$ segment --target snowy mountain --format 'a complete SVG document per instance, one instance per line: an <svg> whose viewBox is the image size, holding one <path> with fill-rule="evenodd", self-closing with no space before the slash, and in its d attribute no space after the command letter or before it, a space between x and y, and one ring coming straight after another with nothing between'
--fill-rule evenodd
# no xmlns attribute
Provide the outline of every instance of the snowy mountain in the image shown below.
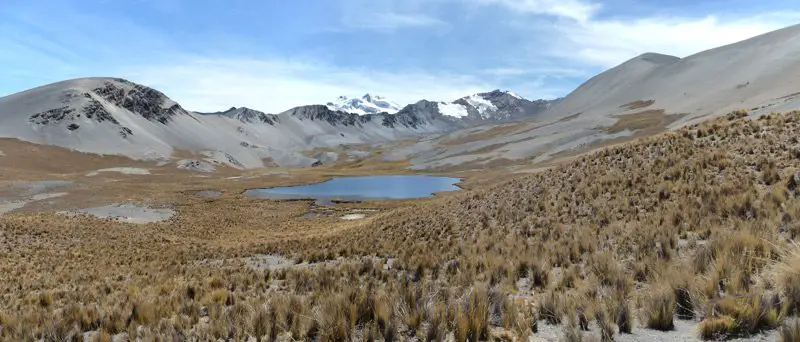
<svg viewBox="0 0 800 342"><path fill-rule="evenodd" d="M555 102L546 100L529 101L509 91L494 90L490 92L474 94L464 97L452 102L436 102L436 108L430 108L439 114L452 117L471 124L480 124L492 122L502 122L523 119L537 114L547 109ZM380 96L370 94L366 94L359 98L349 98L341 95L335 102L331 102L326 105L331 111L339 111L361 115L384 113L393 114L399 112L403 107Z"/></svg>
<svg viewBox="0 0 800 342"><path fill-rule="evenodd" d="M339 111L361 115L370 114L386 113L393 114L399 111L402 107L396 103L377 95L373 95L368 93L359 98L350 98L346 96L339 96L335 102L330 102L326 105L330 110Z"/></svg>
<svg viewBox="0 0 800 342"><path fill-rule="evenodd" d="M450 103L440 102L438 105L439 110L442 114L460 118L466 122L473 124L512 121L522 119L536 115L546 110L560 100L541 100L531 101L523 98L510 91L505 91L495 90L487 93L479 93L464 97Z"/></svg>
<svg viewBox="0 0 800 342"><path fill-rule="evenodd" d="M151 88L118 78L85 78L59 82L0 98L0 137L14 138L29 142L59 146L84 152L127 156L134 159L170 159L175 151L189 151L204 161L239 168L250 168L268 165L287 166L310 166L320 161L306 156L302 152L322 147L333 147L350 144L372 144L448 131L463 127L461 123L439 114L427 107L407 106L405 112L394 114L385 113L360 115L332 110L323 105L297 107L279 114L269 114L243 107L215 113L197 113L188 111L162 93Z"/></svg>

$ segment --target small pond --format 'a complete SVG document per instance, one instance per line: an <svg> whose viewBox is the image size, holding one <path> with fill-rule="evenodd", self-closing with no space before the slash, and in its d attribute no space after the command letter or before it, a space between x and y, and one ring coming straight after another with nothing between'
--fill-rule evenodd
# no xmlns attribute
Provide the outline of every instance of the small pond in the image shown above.
<svg viewBox="0 0 800 342"><path fill-rule="evenodd" d="M328 204L335 200L348 200L407 199L432 197L433 193L460 190L455 184L462 180L458 178L418 175L392 175L388 176L338 177L325 182L307 185L246 190L246 195L260 198L275 199L315 199L320 203Z"/></svg>

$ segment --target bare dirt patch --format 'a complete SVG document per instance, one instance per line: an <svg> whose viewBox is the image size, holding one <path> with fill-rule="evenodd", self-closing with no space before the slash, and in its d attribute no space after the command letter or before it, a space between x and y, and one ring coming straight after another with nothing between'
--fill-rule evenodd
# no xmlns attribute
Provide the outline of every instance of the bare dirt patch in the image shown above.
<svg viewBox="0 0 800 342"><path fill-rule="evenodd" d="M473 134L471 134L450 140L441 141L439 144L443 146L454 146L472 142L485 140L500 136L507 135L519 130L520 126L517 122L512 124L506 124L495 126L489 129Z"/></svg>
<svg viewBox="0 0 800 342"><path fill-rule="evenodd" d="M655 103L655 101L653 100L638 100L636 101L626 104L619 107L622 108L629 110L635 110L649 107Z"/></svg>
<svg viewBox="0 0 800 342"><path fill-rule="evenodd" d="M650 110L629 114L617 115L618 121L613 125L605 128L605 132L611 134L618 133L627 130L637 132L641 134L653 134L663 131L672 123L682 118L686 114L666 114L664 110Z"/></svg>

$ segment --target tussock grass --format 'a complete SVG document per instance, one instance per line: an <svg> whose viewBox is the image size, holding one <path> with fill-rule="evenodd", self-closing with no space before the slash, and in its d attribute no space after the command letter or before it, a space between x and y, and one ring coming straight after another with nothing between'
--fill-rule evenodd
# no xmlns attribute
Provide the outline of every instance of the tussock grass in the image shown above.
<svg viewBox="0 0 800 342"><path fill-rule="evenodd" d="M703 321L698 328L703 339L714 339L745 336L762 331L777 328L780 324L780 318L779 308L774 306L773 302L760 295L754 294L744 297L727 297L720 300L709 307L707 317L711 317Z"/></svg>
<svg viewBox="0 0 800 342"><path fill-rule="evenodd" d="M674 317L676 305L674 292L667 288L663 288L653 290L648 298L644 308L644 319L648 328L656 330L669 331L674 329Z"/></svg>
<svg viewBox="0 0 800 342"><path fill-rule="evenodd" d="M746 335L780 326L785 318L797 315L800 305L800 264L792 253L784 253L800 230L795 223L800 216L796 175L800 167L800 147L795 136L800 127L800 113L786 113L755 120L735 115L594 152L538 173L507 176L457 194L424 201L409 201L357 223L329 219L297 220L308 208L308 203L260 201L234 196L211 200L182 200L178 216L168 222L138 226L89 218L68 218L38 213L4 216L0 224L0 294L0 340L54 339L97 330L103 337L126 332L132 340L171 335L176 339L254 339L337 340L370 337L389 341L413 338L437 340L451 332L459 341L488 339L495 328L513 332L519 339L536 330L539 318L550 324L567 324L577 333L595 319L606 340L631 330L630 312L641 312L644 329L671 329L674 319L703 319L698 332L705 338ZM278 255L299 262L279 267L253 267L243 260L254 255ZM628 119L626 128L659 126L666 118L653 114Z"/></svg>

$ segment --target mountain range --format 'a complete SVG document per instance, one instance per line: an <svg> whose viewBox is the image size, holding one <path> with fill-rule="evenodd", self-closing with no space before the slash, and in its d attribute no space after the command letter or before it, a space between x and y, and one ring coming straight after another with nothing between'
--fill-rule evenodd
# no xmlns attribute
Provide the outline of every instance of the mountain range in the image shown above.
<svg viewBox="0 0 800 342"><path fill-rule="evenodd" d="M342 97L328 104L302 106L273 114L243 107L232 107L226 111L207 113L191 112L157 90L119 78L84 78L58 82L0 98L0 136L41 144L55 145L89 153L124 155L136 159L170 160L176 151L185 151L195 155L199 161L241 168L268 166L307 166L319 164L322 160L308 154L314 149L361 145L386 147L393 141L414 138L416 143L392 149L384 158L410 160L414 168L436 168L497 160L518 160L532 157L544 158L600 141L633 135L638 128L634 126L609 129L627 116L647 114L646 120L664 122L663 129L673 128L739 109L746 109L754 114L800 108L800 26L794 26L683 58L652 53L643 54L588 80L563 99L530 101L511 92L498 90L466 96L452 102L419 101L401 108L390 100L371 94L356 98Z"/></svg>
<svg viewBox="0 0 800 342"><path fill-rule="evenodd" d="M205 161L240 168L270 166L310 166L320 161L302 153L307 150L345 145L372 144L451 131L468 126L472 123L465 118L451 116L439 110L441 104L423 100L405 107L395 113L358 114L332 109L323 105L300 106L277 114L269 114L243 107L212 113L191 112L155 89L118 78L84 78L59 82L0 98L0 137L11 137L30 142L60 146L84 152L122 155L137 159L169 159L175 151L186 151L201 155ZM529 101L516 97L512 101L501 95L494 101L484 100L492 110L477 109L468 105L463 107L474 113L483 113L483 120L500 121L536 112L521 112L532 107ZM369 99L375 101L379 98L366 95L361 103Z"/></svg>

